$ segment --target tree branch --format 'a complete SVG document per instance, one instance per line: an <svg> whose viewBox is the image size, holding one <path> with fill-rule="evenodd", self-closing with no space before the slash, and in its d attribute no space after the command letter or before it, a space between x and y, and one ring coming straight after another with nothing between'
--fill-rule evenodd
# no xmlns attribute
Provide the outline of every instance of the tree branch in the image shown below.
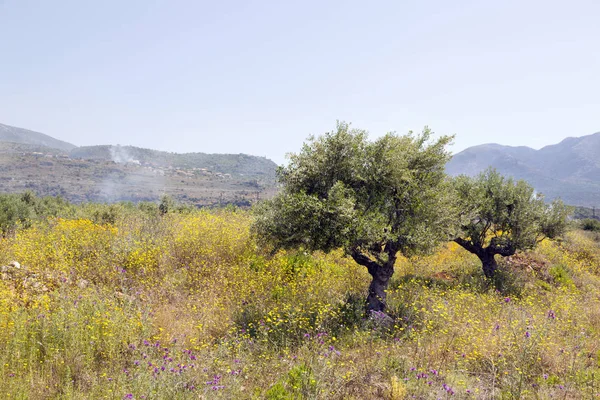
<svg viewBox="0 0 600 400"><path fill-rule="evenodd" d="M498 237L491 238L491 242L487 249L493 252L493 254L498 254L504 256L510 256L515 254L516 249L511 240L506 238Z"/></svg>
<svg viewBox="0 0 600 400"><path fill-rule="evenodd" d="M479 236L479 244L483 246L485 244L485 240L487 235L487 231L491 228L492 224L492 222L488 220L486 220L484 227Z"/></svg>
<svg viewBox="0 0 600 400"><path fill-rule="evenodd" d="M354 261L360 265L367 267L369 273L374 277L377 271L380 267L378 263L372 260L367 256L362 253L357 249L352 249L350 254Z"/></svg>
<svg viewBox="0 0 600 400"><path fill-rule="evenodd" d="M482 247L474 245L471 241L470 241L459 237L454 239L454 243L455 242L470 252L477 255L481 254L483 250Z"/></svg>
<svg viewBox="0 0 600 400"><path fill-rule="evenodd" d="M399 243L397 243L389 241L385 244L384 248L384 252L387 254L389 259L393 259L395 260L397 252L399 251Z"/></svg>

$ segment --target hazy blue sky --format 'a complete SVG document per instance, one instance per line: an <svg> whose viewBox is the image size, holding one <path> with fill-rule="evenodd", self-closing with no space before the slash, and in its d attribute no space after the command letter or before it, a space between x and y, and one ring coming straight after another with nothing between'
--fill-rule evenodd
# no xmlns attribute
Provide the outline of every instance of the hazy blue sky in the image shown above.
<svg viewBox="0 0 600 400"><path fill-rule="evenodd" d="M266 156L282 164L286 152L296 152L308 135L333 130L337 119L349 121L375 137L391 130L401 133L428 125L437 133L457 134L453 151L485 142L540 147L568 137L600 132L600 1L510 1L260 1L0 0L0 122L39 131L78 145L103 144L126 144L180 152L186 151L245 153Z"/></svg>

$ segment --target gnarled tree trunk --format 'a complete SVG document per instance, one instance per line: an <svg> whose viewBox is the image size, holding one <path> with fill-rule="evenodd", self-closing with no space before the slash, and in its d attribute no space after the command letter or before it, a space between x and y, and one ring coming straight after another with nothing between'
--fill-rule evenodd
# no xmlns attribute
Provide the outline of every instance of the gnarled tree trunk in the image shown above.
<svg viewBox="0 0 600 400"><path fill-rule="evenodd" d="M369 289L367 300L367 312L374 311L383 312L386 307L386 293L390 279L393 274L393 265L385 265L383 266L378 266L373 273L370 269L369 271L372 276L372 280Z"/></svg>
<svg viewBox="0 0 600 400"><path fill-rule="evenodd" d="M375 311L382 312L386 309L386 293L390 279L394 272L394 267L396 256L395 250L390 248L388 260L384 263L379 263L373 260L356 250L351 252L351 256L357 263L366 267L372 278L366 303L367 312Z"/></svg>
<svg viewBox="0 0 600 400"><path fill-rule="evenodd" d="M493 279L498 266L494 256L495 256L494 252L488 251L484 251L478 254L477 254L482 263L482 266L484 274L488 279Z"/></svg>
<svg viewBox="0 0 600 400"><path fill-rule="evenodd" d="M514 255L517 249L511 241L502 240L502 238L492 238L490 245L484 248L479 244L475 244L468 240L460 238L455 238L454 241L470 252L478 256L482 264L484 275L489 279L493 279L498 266L494 256L498 254L504 257Z"/></svg>

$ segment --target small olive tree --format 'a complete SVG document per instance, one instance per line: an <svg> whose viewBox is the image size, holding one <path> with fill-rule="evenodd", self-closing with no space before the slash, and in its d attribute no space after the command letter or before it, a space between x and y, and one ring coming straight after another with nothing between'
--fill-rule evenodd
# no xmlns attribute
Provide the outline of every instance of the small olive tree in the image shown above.
<svg viewBox="0 0 600 400"><path fill-rule="evenodd" d="M452 138L444 136L432 142L430 130L426 128L422 134L400 136L391 133L370 142L365 131L350 128L347 123L338 123L336 130L319 137L310 137L298 154L291 154L289 165L278 170L281 192L272 199L262 202L255 208L253 228L259 238L277 248L300 248L327 252L340 247L359 264L365 266L372 277L367 300L367 310L384 311L386 304L386 290L393 272L398 252L408 255L429 250L447 235L454 214L448 211L450 197L444 167L450 156L445 148Z"/></svg>
<svg viewBox="0 0 600 400"><path fill-rule="evenodd" d="M454 179L454 188L457 195L460 231L454 241L470 252L478 256L482 263L483 271L487 278L493 278L497 267L495 255L506 256L514 255L517 250L531 249L545 238L554 238L564 234L568 210L562 202L556 201L549 205L545 203L542 195L535 193L534 188L522 180L515 182L510 178L506 179L492 168L475 177L460 176Z"/></svg>

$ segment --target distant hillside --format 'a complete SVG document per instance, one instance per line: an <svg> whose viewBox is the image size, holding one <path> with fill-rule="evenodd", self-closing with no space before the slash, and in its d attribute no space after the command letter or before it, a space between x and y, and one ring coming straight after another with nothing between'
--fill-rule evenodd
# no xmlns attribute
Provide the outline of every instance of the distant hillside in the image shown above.
<svg viewBox="0 0 600 400"><path fill-rule="evenodd" d="M179 154L127 146L99 146L77 147L40 133L0 124L0 193L11 193L31 190L40 195L60 195L74 202L89 201L109 202L120 201L156 201L164 194L168 194L180 201L199 206L209 206L229 204L247 206L261 198L272 196L276 192L275 179L276 164L267 158L241 154L211 154L195 153Z"/></svg>
<svg viewBox="0 0 600 400"><path fill-rule="evenodd" d="M59 149L65 151L69 151L75 148L75 145L53 138L45 134L25 129L2 124L0 124L0 142L9 142L49 147L50 148Z"/></svg>
<svg viewBox="0 0 600 400"><path fill-rule="evenodd" d="M0 154L5 153L40 153L56 155L67 155L68 152L60 149L52 148L45 146L41 145L20 143L10 142L6 142L0 141Z"/></svg>
<svg viewBox="0 0 600 400"><path fill-rule="evenodd" d="M600 206L600 132L591 135L574 138L568 138L559 143L536 150L526 147L514 147L495 144L488 144L471 147L455 155L447 165L447 172L452 176L463 174L473 176L491 166L495 168L504 175L526 180L549 199L560 198L568 204L583 206Z"/></svg>
<svg viewBox="0 0 600 400"><path fill-rule="evenodd" d="M135 163L152 165L156 167L169 167L186 169L201 168L222 173L246 176L256 176L274 180L277 164L267 158L242 154L174 153L129 146L118 146L102 145L81 147L74 149L70 152L70 156L74 158L107 161L112 161L120 163Z"/></svg>
<svg viewBox="0 0 600 400"><path fill-rule="evenodd" d="M81 159L74 159L64 154L55 155L45 152L30 152L0 151L0 193L18 193L30 190L41 196L60 195L74 202L92 201L97 202L138 201L158 201L163 194L171 195L179 201L198 206L209 206L231 204L242 206L248 206L257 200L272 196L276 189L272 180L255 177L221 173L206 169L185 169L169 167L155 167L133 163L116 163L112 161Z"/></svg>

